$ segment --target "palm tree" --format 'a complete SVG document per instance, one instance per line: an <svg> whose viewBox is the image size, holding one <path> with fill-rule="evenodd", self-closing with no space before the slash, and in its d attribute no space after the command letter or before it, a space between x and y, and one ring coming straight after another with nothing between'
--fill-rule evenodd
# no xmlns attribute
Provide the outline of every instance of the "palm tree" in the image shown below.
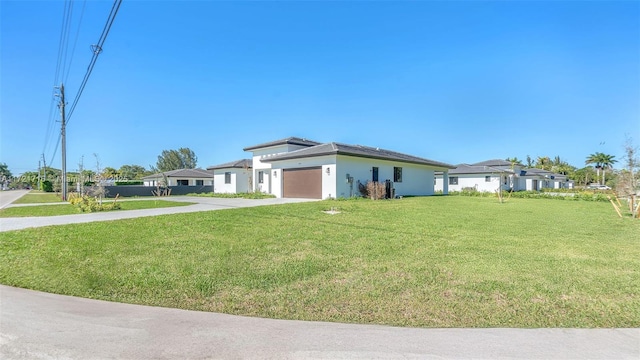
<svg viewBox="0 0 640 360"><path fill-rule="evenodd" d="M606 154L599 152L593 153L595 154L590 154L585 161L585 165L594 164L597 171L598 181L600 184L600 170L603 169L602 176L602 180L601 185L605 183L605 169L611 169L613 164L618 161L614 159L616 156Z"/></svg>
<svg viewBox="0 0 640 360"><path fill-rule="evenodd" d="M506 158L505 160L510 162L511 164L511 168L513 171L514 166L518 164L521 164L521 160L520 160L516 157L512 157L514 158Z"/></svg>
<svg viewBox="0 0 640 360"><path fill-rule="evenodd" d="M605 177L605 173L607 169L612 169L612 165L618 161L614 159L616 157L612 155L602 154L602 175L602 184L606 183Z"/></svg>
<svg viewBox="0 0 640 360"><path fill-rule="evenodd" d="M536 161L536 168L539 168L545 170L550 170L551 166L551 161L549 157L545 156L543 157L538 157Z"/></svg>

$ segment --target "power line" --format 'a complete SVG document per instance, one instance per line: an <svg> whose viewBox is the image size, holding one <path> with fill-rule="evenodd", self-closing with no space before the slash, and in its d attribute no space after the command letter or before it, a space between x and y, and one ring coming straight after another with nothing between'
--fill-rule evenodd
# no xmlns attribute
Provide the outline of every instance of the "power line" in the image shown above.
<svg viewBox="0 0 640 360"><path fill-rule="evenodd" d="M67 125L70 120L73 113L81 96L97 60L98 56L102 51L103 46L121 4L122 0L115 0L108 18L104 28L100 37L97 44L92 45L93 55L77 94L73 101L69 111L67 115L66 114Z"/></svg>

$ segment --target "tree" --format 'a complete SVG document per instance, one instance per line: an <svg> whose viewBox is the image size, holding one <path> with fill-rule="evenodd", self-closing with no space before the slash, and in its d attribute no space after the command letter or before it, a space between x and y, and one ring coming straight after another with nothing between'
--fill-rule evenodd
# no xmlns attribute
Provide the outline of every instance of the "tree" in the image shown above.
<svg viewBox="0 0 640 360"><path fill-rule="evenodd" d="M627 135L624 146L625 154L624 160L626 169L625 169L621 178L620 185L620 190L625 194L630 194L634 193L637 187L637 179L636 179L638 172L636 171L639 166L640 168L640 158L638 158L638 154L639 148L633 145L632 138Z"/></svg>
<svg viewBox="0 0 640 360"><path fill-rule="evenodd" d="M158 171L162 172L180 169L191 169L196 168L197 162L197 158L194 152L188 148L181 148L177 150L163 150L161 155L158 156L158 160L156 166Z"/></svg>
<svg viewBox="0 0 640 360"><path fill-rule="evenodd" d="M607 169L611 169L613 164L617 162L617 160L615 160L615 156L606 154L599 152L593 153L595 154L590 154L587 158L585 162L586 165L594 164L595 166L598 178L598 182L605 185L605 175ZM600 182L600 170L602 170L602 181Z"/></svg>
<svg viewBox="0 0 640 360"><path fill-rule="evenodd" d="M507 161L511 163L511 170L512 168L512 171L515 166L516 165L521 165L521 160L520 160L516 157L512 157L514 158L506 158L505 161Z"/></svg>
<svg viewBox="0 0 640 360"><path fill-rule="evenodd" d="M118 171L121 177L128 180L141 179L149 173L143 166L137 165L122 165Z"/></svg>
<svg viewBox="0 0 640 360"><path fill-rule="evenodd" d="M105 179L115 179L119 177L120 176L119 171L112 167L105 167L102 171L101 176Z"/></svg>
<svg viewBox="0 0 640 360"><path fill-rule="evenodd" d="M1 187L5 188L4 187L9 181L12 176L12 174L8 168L7 164L5 163L0 163L0 181Z"/></svg>
<svg viewBox="0 0 640 360"><path fill-rule="evenodd" d="M527 167L529 168L533 167L533 162L532 158L528 155L526 157Z"/></svg>
<svg viewBox="0 0 640 360"><path fill-rule="evenodd" d="M549 157L548 156L544 156L542 157L538 157L536 161L535 167L538 168L545 170L550 170L551 168L551 161Z"/></svg>

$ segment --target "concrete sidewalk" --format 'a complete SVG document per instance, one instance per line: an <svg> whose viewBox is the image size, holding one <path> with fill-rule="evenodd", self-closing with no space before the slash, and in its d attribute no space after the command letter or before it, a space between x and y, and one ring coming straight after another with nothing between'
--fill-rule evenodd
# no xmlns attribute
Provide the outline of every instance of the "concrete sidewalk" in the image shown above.
<svg viewBox="0 0 640 360"><path fill-rule="evenodd" d="M640 329L426 329L316 322L276 320L106 302L39 292L0 285L0 358L11 359L281 359L632 359L640 359Z"/></svg>
<svg viewBox="0 0 640 360"><path fill-rule="evenodd" d="M182 202L191 202L196 204L187 206L164 208L90 213L83 214L43 217L30 217L0 218L0 232L29 228L56 225L73 224L100 221L105 221L171 214L217 210L235 208L260 206L311 201L316 200L304 199L288 199L278 198L258 199L224 198L202 197L178 196L162 198L164 200Z"/></svg>

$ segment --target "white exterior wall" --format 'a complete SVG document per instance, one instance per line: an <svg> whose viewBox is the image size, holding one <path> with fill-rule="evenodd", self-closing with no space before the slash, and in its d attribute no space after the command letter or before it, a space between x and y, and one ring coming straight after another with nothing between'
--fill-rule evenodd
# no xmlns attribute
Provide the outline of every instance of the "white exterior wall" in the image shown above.
<svg viewBox="0 0 640 360"><path fill-rule="evenodd" d="M274 146L266 148L258 149L252 151L253 155L253 175L253 185L254 189L267 193L275 195L277 197L281 197L281 189L280 192L280 196L274 193L272 182L273 176L273 172L268 170L272 168L271 164L260 161L274 155L285 153L304 148L306 148L306 146L287 144L282 145ZM258 183L259 177L258 175L259 171L264 171L263 184Z"/></svg>
<svg viewBox="0 0 640 360"><path fill-rule="evenodd" d="M504 189L509 189L511 180L508 178L507 185L503 185L503 180L501 175L493 174L448 174L449 179L456 177L458 178L458 184L448 184L448 191L462 191L463 188L474 188L478 191L483 192L496 192L501 184ZM443 191L443 181L442 176L438 176L436 180L436 191ZM489 175L492 181L488 182L484 178Z"/></svg>
<svg viewBox="0 0 640 360"><path fill-rule="evenodd" d="M218 169L214 170L214 193L244 193L249 192L249 185L252 173L252 169L227 168L229 169ZM231 183L226 185L225 181L225 172L231 172Z"/></svg>
<svg viewBox="0 0 640 360"><path fill-rule="evenodd" d="M388 179L392 181L396 195L404 196L409 195L434 195L434 174L436 169L421 165L374 159L338 155L337 160L336 189L338 197L360 196L357 184L359 180L363 185L372 180L372 167L378 167L378 178L379 182L383 182ZM402 167L402 182L393 182L394 176L394 167ZM347 174L354 179L351 185L347 180Z"/></svg>

